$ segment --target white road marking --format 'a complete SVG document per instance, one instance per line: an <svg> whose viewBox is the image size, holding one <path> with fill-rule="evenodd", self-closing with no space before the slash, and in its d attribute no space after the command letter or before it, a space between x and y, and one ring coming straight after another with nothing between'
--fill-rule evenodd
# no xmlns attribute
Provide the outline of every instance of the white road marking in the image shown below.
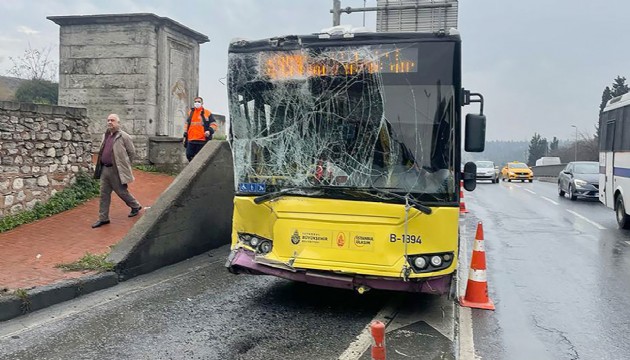
<svg viewBox="0 0 630 360"><path fill-rule="evenodd" d="M467 360L473 360L478 359L475 355L474 339L473 334L473 325L471 309L457 305L455 310L459 312L457 317L459 320L459 329L458 333L459 339L458 359ZM465 287L467 283L466 277L468 264L465 264L461 256L458 265L458 278L457 299L465 294ZM460 254L467 254L467 241L463 240L462 239L460 247ZM467 239L468 233L465 225L463 229L460 228L460 235L463 239Z"/></svg>
<svg viewBox="0 0 630 360"><path fill-rule="evenodd" d="M544 196L542 196L540 197L549 202L550 202L555 205L559 205L559 203Z"/></svg>
<svg viewBox="0 0 630 360"><path fill-rule="evenodd" d="M568 212L580 218L593 225L599 229L601 230L605 230L606 228L603 226L593 221L578 213L567 209Z"/></svg>
<svg viewBox="0 0 630 360"><path fill-rule="evenodd" d="M520 189L521 185L513 184L513 186L518 187L519 187Z"/></svg>
<svg viewBox="0 0 630 360"><path fill-rule="evenodd" d="M532 194L536 195L536 192L533 191L528 189L523 189L526 191Z"/></svg>
<svg viewBox="0 0 630 360"><path fill-rule="evenodd" d="M630 241L626 241L624 242L628 245L630 245Z"/></svg>
<svg viewBox="0 0 630 360"><path fill-rule="evenodd" d="M458 306L459 308L459 327L460 325L459 333L460 337L459 342L459 353L458 359L465 360L475 360L480 358L475 355L473 336L473 329L472 322L471 309L470 308Z"/></svg>
<svg viewBox="0 0 630 360"><path fill-rule="evenodd" d="M362 331L343 353L339 356L338 360L356 360L360 358L366 350L368 350L371 345L372 338L370 332L370 321ZM390 301L377 313L372 321L378 320L384 323L386 327L391 322L399 308L401 299L401 296L396 296Z"/></svg>

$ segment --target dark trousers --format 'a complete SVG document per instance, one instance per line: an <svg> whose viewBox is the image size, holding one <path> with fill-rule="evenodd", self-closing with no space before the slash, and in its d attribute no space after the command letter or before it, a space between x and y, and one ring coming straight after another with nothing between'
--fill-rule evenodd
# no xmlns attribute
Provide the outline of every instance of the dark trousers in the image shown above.
<svg viewBox="0 0 630 360"><path fill-rule="evenodd" d="M189 163L197 154L203 147L206 143L204 142L188 142L186 149L186 158L188 159Z"/></svg>
<svg viewBox="0 0 630 360"><path fill-rule="evenodd" d="M109 210L111 202L111 194L113 190L130 208L139 208L141 207L138 201L130 193L126 184L121 183L118 171L115 166L107 167L103 166L100 181L100 196L99 219L101 221L109 221Z"/></svg>

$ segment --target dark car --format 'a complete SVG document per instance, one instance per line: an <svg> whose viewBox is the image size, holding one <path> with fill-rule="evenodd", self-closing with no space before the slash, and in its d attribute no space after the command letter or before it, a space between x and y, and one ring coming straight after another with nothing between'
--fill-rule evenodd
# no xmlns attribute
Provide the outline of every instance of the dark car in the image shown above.
<svg viewBox="0 0 630 360"><path fill-rule="evenodd" d="M579 197L588 198L598 198L599 190L599 162L590 161L569 162L565 169L561 171L558 177L558 192L559 196L563 196L567 193L571 200L575 200Z"/></svg>

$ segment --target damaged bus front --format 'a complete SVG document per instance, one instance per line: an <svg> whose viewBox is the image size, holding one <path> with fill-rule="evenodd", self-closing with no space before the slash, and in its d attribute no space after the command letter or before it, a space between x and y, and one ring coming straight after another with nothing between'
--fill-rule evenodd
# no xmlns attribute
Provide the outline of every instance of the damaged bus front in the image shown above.
<svg viewBox="0 0 630 360"><path fill-rule="evenodd" d="M460 172L461 106L469 97L461 88L460 59L460 39L458 34L388 33L293 36L256 41L234 41L229 48L228 86L230 106L230 141L233 153L236 196L234 202L232 249L226 266L234 273L265 274L321 285L366 291L371 288L442 294L448 292L458 259L459 183L463 175L467 187L473 189L476 170L467 165L464 175ZM471 128L465 130L473 151L482 151L485 117L472 114Z"/></svg>

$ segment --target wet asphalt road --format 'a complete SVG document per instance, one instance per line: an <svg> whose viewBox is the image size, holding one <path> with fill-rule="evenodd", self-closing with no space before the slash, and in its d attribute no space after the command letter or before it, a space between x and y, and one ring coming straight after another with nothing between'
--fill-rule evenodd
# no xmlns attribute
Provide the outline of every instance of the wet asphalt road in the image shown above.
<svg viewBox="0 0 630 360"><path fill-rule="evenodd" d="M596 200L574 201L558 197L556 184L534 181L534 183L479 183L474 193L465 192L469 213L465 219L466 232L473 237L477 222L483 220L490 296L496 305L496 312L472 310L475 353L483 359L629 359L630 353L630 232L617 229L614 213ZM467 239L468 249L472 248L472 239Z"/></svg>
<svg viewBox="0 0 630 360"><path fill-rule="evenodd" d="M496 311L462 309L457 320L457 308L445 298L373 291L361 296L352 292L306 285L269 277L228 274L222 266L228 251L224 248L125 282L115 287L0 324L0 359L336 359L355 341L366 325L385 309L396 307L395 316L388 325L388 359L455 359L456 348L462 350L459 359L630 359L630 275L630 232L617 229L613 211L594 201L572 201L557 196L556 184L536 182L532 183L479 183L476 191L464 193L469 212L461 220L463 241L460 290L465 286L476 223L483 220L490 296L496 305ZM472 337L466 334L466 327L472 328ZM472 323L464 321L467 313Z"/></svg>
<svg viewBox="0 0 630 360"><path fill-rule="evenodd" d="M0 359L337 359L357 337L371 320L386 307L401 314L390 323L398 336L413 340L412 335L421 338L429 334L428 340L411 342L423 346L443 358L454 359L452 342L453 320L452 302L440 297L372 291L362 295L349 291L307 285L270 277L229 274L224 266L228 248L224 248L128 281L110 289L95 293L13 320L0 323ZM407 352L415 350L407 343L400 343ZM434 328L440 329L447 337L441 335ZM408 303L417 304L415 311ZM400 303L406 310L399 311ZM422 317L427 322L417 322ZM425 314L416 316L413 312Z"/></svg>

